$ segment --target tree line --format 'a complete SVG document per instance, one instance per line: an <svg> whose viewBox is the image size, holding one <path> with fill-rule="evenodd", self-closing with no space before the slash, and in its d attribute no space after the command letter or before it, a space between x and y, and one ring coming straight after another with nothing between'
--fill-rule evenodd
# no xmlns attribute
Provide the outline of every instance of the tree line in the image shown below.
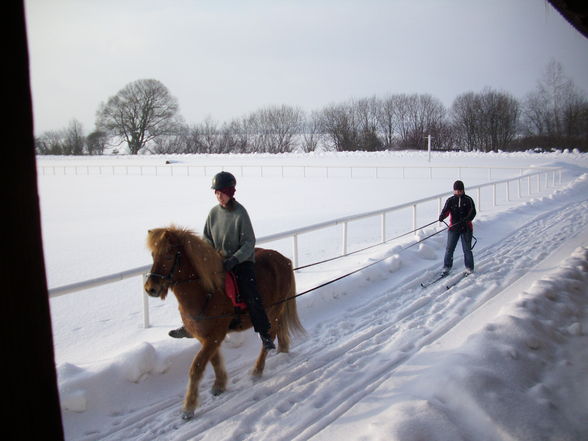
<svg viewBox="0 0 588 441"><path fill-rule="evenodd" d="M440 150L514 151L535 148L574 148L588 152L588 97L564 73L560 63L552 61L547 66L535 89L520 101L509 93L486 88L480 92L468 92L457 96L450 107L446 108L441 101L429 94L399 94L350 100L307 113L299 108L287 105L265 107L228 122L219 123L210 118L195 124L185 124L179 113L178 102L161 82L151 79L138 80L129 84L99 107L96 116L96 129L86 136L80 123L75 119L63 130L45 132L36 139L36 153L48 155L100 155L107 151L115 153L126 146L128 153L282 153L296 151L310 152L319 149L339 151L375 151L395 149L427 149L426 137L431 134L433 149Z"/></svg>

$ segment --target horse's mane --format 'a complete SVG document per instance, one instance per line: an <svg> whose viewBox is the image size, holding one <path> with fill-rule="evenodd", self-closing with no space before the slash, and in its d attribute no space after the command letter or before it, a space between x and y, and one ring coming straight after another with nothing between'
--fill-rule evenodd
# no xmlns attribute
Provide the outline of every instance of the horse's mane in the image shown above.
<svg viewBox="0 0 588 441"><path fill-rule="evenodd" d="M169 252L176 247L182 248L197 274L204 288L211 292L221 289L224 283L222 267L222 259L219 253L207 242L192 231L188 229L172 225L166 228L160 228L149 230L147 245L150 250L156 252Z"/></svg>

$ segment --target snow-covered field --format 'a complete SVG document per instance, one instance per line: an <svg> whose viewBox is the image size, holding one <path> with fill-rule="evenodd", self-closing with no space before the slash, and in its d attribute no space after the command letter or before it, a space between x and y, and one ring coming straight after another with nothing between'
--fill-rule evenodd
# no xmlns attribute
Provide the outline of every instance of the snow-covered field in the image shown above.
<svg viewBox="0 0 588 441"><path fill-rule="evenodd" d="M270 354L262 380L254 382L249 375L260 344L252 331L232 336L222 346L230 378L227 391L217 398L209 394L213 371L209 368L201 385L201 404L193 421L182 422L180 412L188 368L199 345L195 340L171 340L166 333L180 324L175 299L150 300L151 328L142 328L141 281L137 278L50 300L64 425L67 440L430 440L588 440L588 169L588 155L574 153L526 154L434 153L430 166L519 167L553 165L564 167L561 185L509 200L499 191L496 208L485 202L474 223L476 273L447 291L445 281L424 289L419 285L440 270L446 233L439 234L411 248L406 246L436 231L436 226L385 245L296 273L299 292L381 259L379 264L298 298L299 313L308 335L293 342L290 354ZM450 190L457 171L441 167L432 179L422 175L374 177L368 169L351 179L346 173L279 176L241 165L428 165L426 152L375 153L149 157L39 158L39 186L45 254L50 288L125 270L150 263L144 243L147 229L173 223L200 231L215 198L208 186L217 165L237 173L237 198L248 208L258 237L344 216L384 208ZM208 175L116 174L41 172L46 165L163 164L168 160L180 164L212 164ZM300 239L302 265L331 256L339 250L340 230L327 230ZM351 250L371 245L379 236L379 225L364 220L350 229ZM387 229L389 237L411 230L409 212L390 217ZM489 175L479 170L463 169L465 187L486 182ZM435 206L419 214L418 225L426 225L438 216ZM464 266L458 245L454 275ZM496 180L519 172L502 171L494 175ZM275 246L288 254L289 243Z"/></svg>

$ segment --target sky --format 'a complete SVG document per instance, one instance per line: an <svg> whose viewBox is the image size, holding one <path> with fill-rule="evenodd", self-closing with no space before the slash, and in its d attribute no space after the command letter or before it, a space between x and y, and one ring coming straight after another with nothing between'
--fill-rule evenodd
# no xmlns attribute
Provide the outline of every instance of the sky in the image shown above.
<svg viewBox="0 0 588 441"><path fill-rule="evenodd" d="M533 90L549 62L558 61L577 86L588 93L588 40L570 25L544 0L249 0L177 0L170 2L151 0L25 0L35 127L35 134L66 128L73 119L80 121L86 134L93 130L97 108L129 83L141 79L151 78L161 81L178 100L182 117L190 125L209 119L218 123L227 122L264 107L283 104L298 107L307 112L352 99L401 93L428 93L439 99L448 107L458 95L488 87L522 98Z"/></svg>

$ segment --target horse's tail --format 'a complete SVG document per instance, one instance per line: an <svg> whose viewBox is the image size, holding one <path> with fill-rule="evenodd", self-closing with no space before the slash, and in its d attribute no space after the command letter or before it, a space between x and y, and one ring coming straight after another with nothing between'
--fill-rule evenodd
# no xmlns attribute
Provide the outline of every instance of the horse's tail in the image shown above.
<svg viewBox="0 0 588 441"><path fill-rule="evenodd" d="M280 348L280 352L289 352L290 334L299 335L306 335L306 331L300 321L297 310L296 295L296 284L295 282L294 273L292 272L290 287L288 291L284 307L280 319L280 324L277 335Z"/></svg>
<svg viewBox="0 0 588 441"><path fill-rule="evenodd" d="M288 330L290 334L299 335L306 335L306 331L300 321L297 310L296 296L295 287L294 288L288 297L293 297L286 302L284 313L284 319L287 324Z"/></svg>

